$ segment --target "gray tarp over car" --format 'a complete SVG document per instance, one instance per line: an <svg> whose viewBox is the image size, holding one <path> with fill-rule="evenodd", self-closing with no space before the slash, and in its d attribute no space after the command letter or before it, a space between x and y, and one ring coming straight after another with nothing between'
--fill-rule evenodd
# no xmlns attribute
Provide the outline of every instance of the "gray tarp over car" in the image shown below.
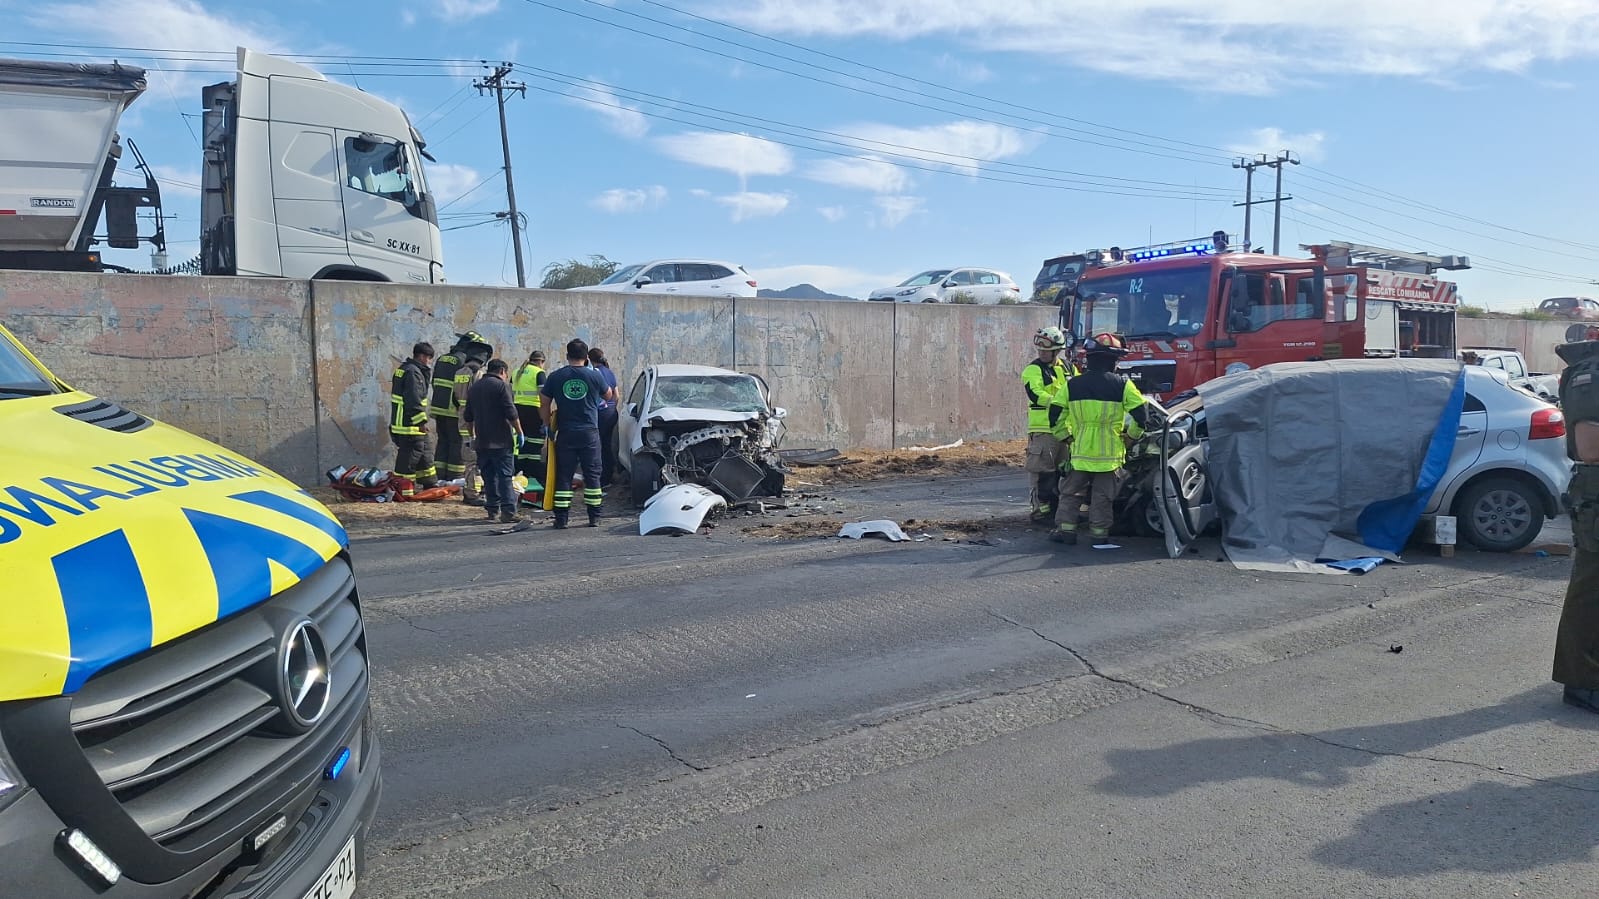
<svg viewBox="0 0 1599 899"><path fill-rule="evenodd" d="M1326 571L1316 559L1389 556L1402 545L1449 461L1459 417L1461 365L1453 360L1402 359L1398 360L1344 360L1283 364L1227 376L1200 386L1209 435L1205 465L1224 530L1224 547L1238 567Z"/></svg>

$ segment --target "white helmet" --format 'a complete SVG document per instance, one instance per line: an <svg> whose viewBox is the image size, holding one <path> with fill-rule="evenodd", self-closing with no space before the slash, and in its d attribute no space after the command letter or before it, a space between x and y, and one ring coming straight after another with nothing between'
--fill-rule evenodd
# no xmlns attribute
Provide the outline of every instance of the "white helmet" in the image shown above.
<svg viewBox="0 0 1599 899"><path fill-rule="evenodd" d="M1033 341L1035 347L1044 350L1063 350L1066 345L1065 335L1060 328L1051 326L1039 329L1035 334Z"/></svg>

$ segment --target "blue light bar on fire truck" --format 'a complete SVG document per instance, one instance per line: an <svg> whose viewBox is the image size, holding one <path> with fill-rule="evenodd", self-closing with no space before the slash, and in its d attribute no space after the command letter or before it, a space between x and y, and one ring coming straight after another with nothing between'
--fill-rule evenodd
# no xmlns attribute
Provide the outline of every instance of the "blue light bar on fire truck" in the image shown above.
<svg viewBox="0 0 1599 899"><path fill-rule="evenodd" d="M1205 242L1157 248L1153 248L1131 251L1126 257L1133 261L1140 261L1178 256L1193 255L1207 255L1216 252L1213 244L1209 242Z"/></svg>

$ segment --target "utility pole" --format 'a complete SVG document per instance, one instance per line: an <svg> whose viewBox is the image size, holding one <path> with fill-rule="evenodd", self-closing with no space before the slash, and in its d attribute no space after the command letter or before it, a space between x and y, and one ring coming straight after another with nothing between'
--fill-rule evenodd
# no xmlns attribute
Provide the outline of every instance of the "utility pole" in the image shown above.
<svg viewBox="0 0 1599 899"><path fill-rule="evenodd" d="M1281 203L1293 198L1282 194L1282 167L1285 163L1297 165L1301 162L1293 152L1284 150L1275 157L1259 154L1254 159L1240 158L1232 164L1235 169L1240 168L1246 170L1246 201L1233 205L1245 207L1244 245L1247 251L1251 245L1251 213L1253 205L1269 203L1274 204L1273 239L1272 253L1276 256L1280 251L1280 233ZM1276 169L1276 185L1274 198L1270 200L1254 200L1252 193L1252 178L1254 170L1260 167Z"/></svg>
<svg viewBox="0 0 1599 899"><path fill-rule="evenodd" d="M526 96L526 84L519 82L506 82L504 78L514 70L513 63L503 62L494 68L490 76L474 81L473 86L481 95L489 90L494 92L498 108L507 196L509 210L508 214L513 244L518 287L523 288L527 287L522 247L520 218L517 210L512 169L512 161L508 136L505 102L505 93L517 93Z"/></svg>
<svg viewBox="0 0 1599 899"><path fill-rule="evenodd" d="M1272 165L1276 170L1276 186L1274 204L1273 242L1273 255L1278 255L1280 251L1280 226L1282 203L1285 199L1291 199L1291 197L1285 198L1282 192L1283 167L1284 162L1296 165L1300 164L1300 160L1291 151L1284 151L1273 161Z"/></svg>
<svg viewBox="0 0 1599 899"><path fill-rule="evenodd" d="M1243 245L1245 253L1251 250L1251 214L1254 203L1252 188L1252 178L1255 168L1264 163L1265 157L1262 153L1256 160L1241 157L1233 163L1233 168L1237 169L1241 168L1246 171L1246 198L1242 204L1234 203L1235 207L1241 205L1245 208L1245 214L1243 237Z"/></svg>

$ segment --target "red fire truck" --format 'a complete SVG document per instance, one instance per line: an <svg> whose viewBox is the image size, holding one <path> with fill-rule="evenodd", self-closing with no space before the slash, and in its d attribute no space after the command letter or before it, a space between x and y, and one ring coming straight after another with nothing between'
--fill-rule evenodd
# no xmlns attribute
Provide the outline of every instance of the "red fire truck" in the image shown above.
<svg viewBox="0 0 1599 899"><path fill-rule="evenodd" d="M1209 238L1127 250L1114 248L1098 256L1062 309L1067 330L1078 338L1108 331L1122 335L1132 352L1118 366L1146 393L1168 398L1224 374L1280 362L1353 357L1413 356L1452 357L1455 348L1454 321L1458 298L1455 284L1436 278L1436 271L1470 268L1466 258L1407 253L1341 242L1303 246L1312 258L1291 258L1232 250L1226 233L1218 231Z"/></svg>

